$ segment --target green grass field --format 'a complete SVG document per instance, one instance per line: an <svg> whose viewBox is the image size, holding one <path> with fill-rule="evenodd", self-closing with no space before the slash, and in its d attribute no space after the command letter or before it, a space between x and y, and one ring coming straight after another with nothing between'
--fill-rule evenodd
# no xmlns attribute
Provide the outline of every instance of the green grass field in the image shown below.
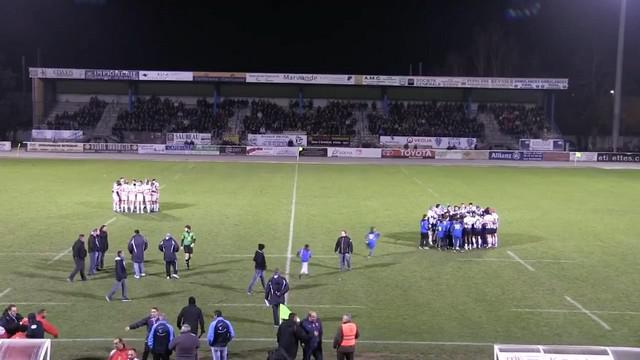
<svg viewBox="0 0 640 360"><path fill-rule="evenodd" d="M640 252L640 172L632 170L564 169L398 165L300 165L298 171L292 252L308 242L317 257L310 264L311 277L298 281L299 263L293 257L289 304L298 313L316 309L325 325L325 340L332 338L342 313L351 312L361 329L360 359L489 359L492 355L492 343L603 345L638 346L640 342L640 298L636 297L640 277L637 259ZM53 343L53 359L106 359L113 336L135 339L127 342L141 349L144 330L125 332L124 327L146 315L150 306L158 306L174 324L178 311L193 294L209 319L218 307L233 324L239 339L230 345L231 359L264 359L267 350L274 346L270 309L263 305L263 293L245 294L252 272L251 256L258 242L265 242L269 269L286 267L295 170L295 164L272 164L79 160L0 160L0 210L2 245L0 252L0 292L12 288L0 298L3 303L17 302L23 316L43 306L49 309L49 318L61 331L61 340ZM417 250L418 221L428 204L466 201L496 207L501 219L500 248L459 254ZM117 248L124 249L134 229L139 228L151 243L147 256L147 278L134 280L129 262L129 303L106 302L104 296L113 283L113 272L102 273L87 282L66 283L65 278L73 267L70 254L51 261L71 246L79 232L87 233L116 216L110 227L109 271ZM153 215L124 215L111 212L110 186L116 177L157 177L163 186L160 213ZM185 224L191 224L198 239L191 271L181 271L181 280L166 280L158 243L165 233L179 234ZM340 229L347 229L355 242L354 271L339 274L333 248ZM371 224L383 234L375 257L368 260L362 239ZM565 298L570 297L610 327L609 331ZM325 356L334 356L329 343L324 343ZM210 359L207 346L200 353ZM525 260L530 269L511 256ZM560 311L517 311L513 309Z"/></svg>

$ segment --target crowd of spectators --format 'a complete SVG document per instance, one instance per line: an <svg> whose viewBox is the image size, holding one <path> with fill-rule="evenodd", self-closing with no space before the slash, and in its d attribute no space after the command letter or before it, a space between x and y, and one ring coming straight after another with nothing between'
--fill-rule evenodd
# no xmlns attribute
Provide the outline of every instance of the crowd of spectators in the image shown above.
<svg viewBox="0 0 640 360"><path fill-rule="evenodd" d="M76 130L92 128L99 122L107 105L107 102L99 99L99 98L95 96L90 98L90 102L76 111L70 113L66 111L55 115L54 120L47 122L47 128L51 130Z"/></svg>
<svg viewBox="0 0 640 360"><path fill-rule="evenodd" d="M531 106L507 104L493 104L489 105L483 105L478 107L478 111L492 114L499 126L502 132L516 137L533 138L543 138L550 130L549 122L542 107L536 106Z"/></svg>
<svg viewBox="0 0 640 360"><path fill-rule="evenodd" d="M370 134L379 135L457 137L480 137L483 132L483 125L474 118L469 117L463 103L455 102L440 103L436 102L416 103L392 102L388 105L387 115L373 112L367 115Z"/></svg>
<svg viewBox="0 0 640 360"><path fill-rule="evenodd" d="M244 128L246 133L260 133L290 131L303 131L312 134L355 135L354 127L358 121L355 115L359 111L368 108L366 103L331 101L324 106L314 106L313 101L309 100L301 104L296 100L290 102L288 108L267 100L252 100L250 104L250 114L244 117Z"/></svg>
<svg viewBox="0 0 640 360"><path fill-rule="evenodd" d="M155 95L148 98L138 98L134 101L132 111L126 110L120 113L113 131L179 132L191 132L212 133L216 136L221 136L227 127L230 118L234 116L236 109L248 106L247 101L226 99L216 106L205 99L198 99L195 107L190 107L181 101L176 102L168 98L161 99Z"/></svg>

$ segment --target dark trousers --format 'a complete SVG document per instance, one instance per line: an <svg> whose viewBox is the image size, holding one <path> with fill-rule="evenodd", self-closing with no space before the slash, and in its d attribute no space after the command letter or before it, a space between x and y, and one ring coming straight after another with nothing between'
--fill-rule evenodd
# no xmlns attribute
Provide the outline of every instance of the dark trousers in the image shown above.
<svg viewBox="0 0 640 360"><path fill-rule="evenodd" d="M70 281L73 281L76 275L76 274L80 273L81 278L83 281L86 280L85 272L84 271L85 267L85 263L84 259L74 258L75 266L74 270L70 273L69 278Z"/></svg>
<svg viewBox="0 0 640 360"><path fill-rule="evenodd" d="M420 238L420 243L419 247L428 247L429 245L428 237L428 233L421 233Z"/></svg>
<svg viewBox="0 0 640 360"><path fill-rule="evenodd" d="M149 355L150 351L148 344L145 341L144 349L142 357L142 360L148 360Z"/></svg>
<svg viewBox="0 0 640 360"><path fill-rule="evenodd" d="M99 255L97 263L97 268L102 270L103 268L104 270L104 263L105 253L107 252L102 251L98 253L100 254Z"/></svg>
<svg viewBox="0 0 640 360"><path fill-rule="evenodd" d="M153 360L168 360L170 359L170 355L167 353L160 354L156 353L153 353Z"/></svg>
<svg viewBox="0 0 640 360"><path fill-rule="evenodd" d="M317 346L315 349L311 350L307 347L303 347L303 360L311 360L312 356L316 360L323 360L322 346Z"/></svg>
<svg viewBox="0 0 640 360"><path fill-rule="evenodd" d="M173 273L175 274L179 273L177 272L176 261L165 261L165 267L166 275L167 277L171 276L171 269L173 269Z"/></svg>
<svg viewBox="0 0 640 360"><path fill-rule="evenodd" d="M278 326L280 324L279 311L279 304L272 304L273 316L274 326Z"/></svg>
<svg viewBox="0 0 640 360"><path fill-rule="evenodd" d="M342 352L338 350L336 354L337 354L337 360L353 360L354 358L354 352Z"/></svg>

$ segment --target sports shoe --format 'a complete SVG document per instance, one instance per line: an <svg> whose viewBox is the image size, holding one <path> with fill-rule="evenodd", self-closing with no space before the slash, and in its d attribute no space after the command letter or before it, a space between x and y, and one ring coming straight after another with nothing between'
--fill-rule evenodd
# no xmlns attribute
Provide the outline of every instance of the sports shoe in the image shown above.
<svg viewBox="0 0 640 360"><path fill-rule="evenodd" d="M140 276L138 275L134 275L135 280L136 279L140 279Z"/></svg>
<svg viewBox="0 0 640 360"><path fill-rule="evenodd" d="M146 273L141 273L141 276L144 277L146 276Z"/></svg>
<svg viewBox="0 0 640 360"><path fill-rule="evenodd" d="M107 302L111 302L111 298L107 296L105 296L105 298Z"/></svg>
<svg viewBox="0 0 640 360"><path fill-rule="evenodd" d="M121 301L124 302L129 302L132 301L128 298L122 298Z"/></svg>
<svg viewBox="0 0 640 360"><path fill-rule="evenodd" d="M179 279L180 277L176 274L173 274L170 276L176 279Z"/></svg>
<svg viewBox="0 0 640 360"><path fill-rule="evenodd" d="M253 295L253 292L251 291L247 291L247 295Z"/></svg>
<svg viewBox="0 0 640 360"><path fill-rule="evenodd" d="M166 279L171 279L171 277L169 276L167 276Z"/></svg>

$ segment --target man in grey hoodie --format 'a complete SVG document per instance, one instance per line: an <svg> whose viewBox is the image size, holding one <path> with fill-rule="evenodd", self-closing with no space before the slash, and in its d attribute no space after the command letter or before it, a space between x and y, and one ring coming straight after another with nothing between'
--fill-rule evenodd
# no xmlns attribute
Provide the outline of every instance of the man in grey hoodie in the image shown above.
<svg viewBox="0 0 640 360"><path fill-rule="evenodd" d="M134 278L138 279L142 276L146 276L144 269L144 253L147 249L148 243L144 237L138 229L134 230L134 234L130 240L128 246L128 251L132 256L132 260L135 274Z"/></svg>

